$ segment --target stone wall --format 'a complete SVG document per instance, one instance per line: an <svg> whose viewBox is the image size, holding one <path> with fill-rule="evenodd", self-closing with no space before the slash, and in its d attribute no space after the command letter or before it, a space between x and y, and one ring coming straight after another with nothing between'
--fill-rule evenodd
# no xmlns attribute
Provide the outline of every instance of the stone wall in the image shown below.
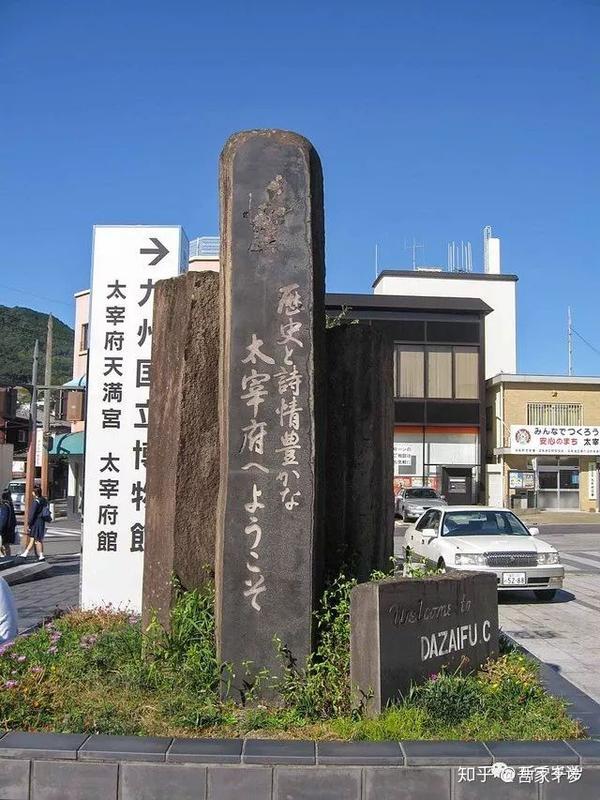
<svg viewBox="0 0 600 800"><path fill-rule="evenodd" d="M6 800L165 800L239 800L245 798L257 800L406 800L429 797L438 800L468 800L514 798L526 800L596 800L600 795L600 742L586 739L579 742L356 742L313 742L266 740L178 740L135 737L10 733L0 739L0 797ZM550 766L560 769L561 780L522 780L522 776L541 774ZM501 763L514 766L514 780L506 782L511 772L501 769L505 779L491 775L491 765ZM578 780L570 782L567 776L582 768ZM484 771L487 775L485 784L481 778Z"/></svg>

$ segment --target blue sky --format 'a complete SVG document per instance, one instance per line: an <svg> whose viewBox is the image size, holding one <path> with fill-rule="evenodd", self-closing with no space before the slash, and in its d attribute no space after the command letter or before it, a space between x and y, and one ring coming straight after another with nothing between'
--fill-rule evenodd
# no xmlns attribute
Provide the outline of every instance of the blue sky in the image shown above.
<svg viewBox="0 0 600 800"><path fill-rule="evenodd" d="M403 241L414 236L425 245L421 263L445 265L447 240L472 240L475 269L481 269L481 229L488 223L502 239L503 271L519 274L519 368L526 372L566 371L566 308L572 304L576 329L600 350L597 321L600 292L600 148L600 2L596 0L430 0L360 3L329 1L303 3L178 0L59 0L0 0L0 304L30 306L72 321L71 295L88 285L92 224L182 224L189 237L217 233L217 163L222 144L234 130L280 126L310 137L322 157L325 179L328 290L369 293L374 274L374 244L379 243L380 267L400 268L411 263ZM576 340L575 369L578 374L600 374L600 355Z"/></svg>

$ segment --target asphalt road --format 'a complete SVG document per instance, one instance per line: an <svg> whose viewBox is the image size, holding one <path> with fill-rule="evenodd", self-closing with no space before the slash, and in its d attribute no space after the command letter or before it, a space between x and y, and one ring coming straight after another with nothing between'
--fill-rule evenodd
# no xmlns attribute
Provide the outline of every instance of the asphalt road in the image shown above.
<svg viewBox="0 0 600 800"><path fill-rule="evenodd" d="M550 525L540 524L540 538L558 548L565 570L564 588L551 603L539 603L532 593L504 592L499 595L499 617L502 630L534 655L557 670L568 680L600 703L600 639L598 635L600 615L600 524L588 524ZM395 552L399 555L404 532L407 526L396 523Z"/></svg>

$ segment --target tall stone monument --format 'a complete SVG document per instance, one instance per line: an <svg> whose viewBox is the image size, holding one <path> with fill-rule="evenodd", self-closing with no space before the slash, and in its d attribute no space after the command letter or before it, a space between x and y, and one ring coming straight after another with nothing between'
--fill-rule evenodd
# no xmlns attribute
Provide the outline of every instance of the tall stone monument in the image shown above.
<svg viewBox="0 0 600 800"><path fill-rule="evenodd" d="M221 347L220 392L221 462L216 559L216 600L218 657L233 666L233 686L238 688L263 666L278 674L279 666L273 640L278 635L301 667L312 646L312 605L320 587L324 432L324 352L324 249L322 175L319 157L309 142L295 133L273 130L239 132L227 141L221 157ZM250 676L245 675L244 661L250 664Z"/></svg>
<svg viewBox="0 0 600 800"><path fill-rule="evenodd" d="M159 282L155 288L153 359L153 382L150 392L147 467L146 546L143 588L143 622L147 624L154 613L162 625L168 628L170 611L174 598L174 576L185 590L197 588L214 573L217 501L219 482L218 379L219 343L219 275L212 272L191 272L185 275Z"/></svg>
<svg viewBox="0 0 600 800"><path fill-rule="evenodd" d="M327 547L325 553L326 575L336 577L342 569L360 581L367 581L374 570L389 571L393 552L394 518L393 495L393 434L394 424L392 347L385 336L369 325L345 324L326 330L327 361L327 394L326 501L325 524Z"/></svg>

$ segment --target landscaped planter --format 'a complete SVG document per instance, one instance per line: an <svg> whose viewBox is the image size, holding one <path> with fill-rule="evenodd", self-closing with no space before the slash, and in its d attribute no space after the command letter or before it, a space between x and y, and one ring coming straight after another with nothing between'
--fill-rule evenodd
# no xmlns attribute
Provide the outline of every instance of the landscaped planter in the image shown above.
<svg viewBox="0 0 600 800"><path fill-rule="evenodd" d="M0 739L0 797L4 800L182 800L356 800L468 800L503 798L525 800L597 800L600 795L600 740L530 742L321 742L266 740L185 740L162 738L44 734L10 732Z"/></svg>

